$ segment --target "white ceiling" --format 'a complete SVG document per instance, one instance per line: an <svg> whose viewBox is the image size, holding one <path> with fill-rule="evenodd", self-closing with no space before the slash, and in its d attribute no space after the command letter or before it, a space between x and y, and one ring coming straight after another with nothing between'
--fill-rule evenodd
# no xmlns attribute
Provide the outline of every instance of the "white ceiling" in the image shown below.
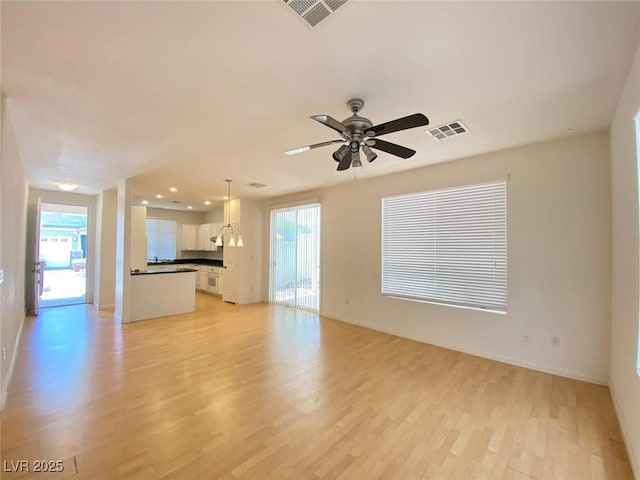
<svg viewBox="0 0 640 480"><path fill-rule="evenodd" d="M262 1L162 2L2 2L2 89L31 186L50 189L57 180L78 182L80 193L94 193L115 186L119 180L134 176L136 197L152 200L155 193L165 194L163 202L178 199L201 210L205 199L218 200L226 193L225 178L233 179L233 196L269 197L440 162L489 151L608 127L639 41L640 2L529 2L525 3L360 1L351 0L314 29L305 26L281 0ZM282 152L293 147L339 138L335 132L309 119L310 114L327 114L341 120L350 114L344 102L355 96L366 100L362 114L377 124L417 112L427 114L433 126L459 119L467 125L471 133L439 142L428 136L423 128L391 134L384 139L418 150L415 156L405 161L382 152L374 163L337 173L331 146L289 157ZM252 181L269 185L258 190L245 186ZM170 185L180 189L170 195Z"/></svg>

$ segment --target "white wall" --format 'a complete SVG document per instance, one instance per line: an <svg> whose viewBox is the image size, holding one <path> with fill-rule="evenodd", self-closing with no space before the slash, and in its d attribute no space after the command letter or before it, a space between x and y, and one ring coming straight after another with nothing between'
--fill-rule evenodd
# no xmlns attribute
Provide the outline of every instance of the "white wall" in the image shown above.
<svg viewBox="0 0 640 480"><path fill-rule="evenodd" d="M96 243L94 303L98 309L107 310L114 308L115 302L115 276L116 254L116 230L117 208L117 189L102 191L97 197L96 212Z"/></svg>
<svg viewBox="0 0 640 480"><path fill-rule="evenodd" d="M308 198L320 198L322 203L321 310L324 315L454 349L558 374L600 383L607 383L609 370L610 258L610 204L609 139L607 133L594 133L479 156L375 178L351 182L330 188L269 200L270 205L284 204ZM502 315L388 298L381 295L381 197L391 195L508 178L508 314ZM550 338L555 335L560 337L560 346L552 347ZM267 284L268 262L265 258L263 281ZM524 333L531 335L531 343L521 342ZM386 158L377 161L396 162L400 159Z"/></svg>
<svg viewBox="0 0 640 480"><path fill-rule="evenodd" d="M28 187L25 178L22 161L16 142L9 113L3 96L1 112L2 117L0 137L2 142L0 152L0 266L3 270L4 280L0 287L0 342L6 353L5 360L0 353L1 368L0 373L0 410L4 405L7 385L15 356L15 349L25 314L25 267L27 263L25 248Z"/></svg>
<svg viewBox="0 0 640 480"><path fill-rule="evenodd" d="M115 297L114 316L117 321L127 324L130 320L130 293L131 277L130 273L131 263L131 221L132 193L133 187L131 179L125 179L118 183L117 192L116 223L116 236Z"/></svg>
<svg viewBox="0 0 640 480"><path fill-rule="evenodd" d="M204 223L218 223L220 224L225 223L229 220L224 217L224 206L222 206L209 211L204 213Z"/></svg>
<svg viewBox="0 0 640 480"><path fill-rule="evenodd" d="M618 106L611 128L612 186L612 246L613 250L612 265L611 358L610 387L635 475L640 479L640 378L636 370L638 358L639 328L639 266L638 177L637 165L639 161L635 135L634 117L640 112L640 46Z"/></svg>

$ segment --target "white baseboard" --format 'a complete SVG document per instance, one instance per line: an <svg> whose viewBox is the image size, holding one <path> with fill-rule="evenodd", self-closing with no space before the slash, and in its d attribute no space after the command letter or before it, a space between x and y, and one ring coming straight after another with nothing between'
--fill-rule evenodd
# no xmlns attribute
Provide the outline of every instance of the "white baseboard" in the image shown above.
<svg viewBox="0 0 640 480"><path fill-rule="evenodd" d="M439 342L435 342L430 339L409 335L397 331L352 320L345 319L323 314L323 316L366 328L432 345L456 351L513 365L538 371L586 382L606 386L608 385L608 379L594 377L580 373L559 369L551 368L532 363L524 362L520 360L483 351L472 349L458 345Z"/></svg>
<svg viewBox="0 0 640 480"><path fill-rule="evenodd" d="M2 385L0 395L0 411L1 413L4 409L8 391L8 387L13 374L16 359L18 352L19 343L24 323L26 317L21 320L15 340L12 354L9 367L5 378Z"/></svg>
<svg viewBox="0 0 640 480"><path fill-rule="evenodd" d="M636 458L634 449L630 445L630 439L632 438L625 429L627 424L615 392L616 391L611 385L609 388L615 412L618 419L627 454L631 464L632 472L635 478L640 479L640 459Z"/></svg>
<svg viewBox="0 0 640 480"><path fill-rule="evenodd" d="M115 304L112 304L102 305L94 303L94 308L98 311L111 311L115 310Z"/></svg>

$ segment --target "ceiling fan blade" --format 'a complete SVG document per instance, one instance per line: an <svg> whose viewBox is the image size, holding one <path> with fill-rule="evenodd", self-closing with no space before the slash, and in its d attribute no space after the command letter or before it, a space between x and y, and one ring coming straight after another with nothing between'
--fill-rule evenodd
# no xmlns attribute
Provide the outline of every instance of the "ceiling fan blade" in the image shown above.
<svg viewBox="0 0 640 480"><path fill-rule="evenodd" d="M402 158L409 158L414 155L417 151L396 144L375 138L371 141L376 143L371 144L370 147L376 149L398 156Z"/></svg>
<svg viewBox="0 0 640 480"><path fill-rule="evenodd" d="M344 124L333 118L327 115L317 115L309 117L335 130L341 134L344 134L347 130Z"/></svg>
<svg viewBox="0 0 640 480"><path fill-rule="evenodd" d="M352 155L350 154L346 154L340 161L337 168L338 171L346 170L350 168L352 160Z"/></svg>
<svg viewBox="0 0 640 480"><path fill-rule="evenodd" d="M428 125L430 120L424 115L418 113L374 126L366 130L365 135L378 137L379 136L402 130Z"/></svg>
<svg viewBox="0 0 640 480"><path fill-rule="evenodd" d="M305 146L292 149L285 151L285 155L293 155L305 152L309 150L329 145L337 143L343 143L345 140L333 140L310 145Z"/></svg>

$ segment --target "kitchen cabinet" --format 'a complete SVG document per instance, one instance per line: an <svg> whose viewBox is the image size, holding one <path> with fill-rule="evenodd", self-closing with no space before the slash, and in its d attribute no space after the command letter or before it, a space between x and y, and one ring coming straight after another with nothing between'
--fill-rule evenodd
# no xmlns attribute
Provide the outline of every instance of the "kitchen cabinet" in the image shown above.
<svg viewBox="0 0 640 480"><path fill-rule="evenodd" d="M196 270L195 281L195 288L196 290L200 289L200 265L194 264L185 264L181 266L184 268L189 268L195 270Z"/></svg>
<svg viewBox="0 0 640 480"><path fill-rule="evenodd" d="M200 277L200 266L198 265L192 265L192 269L193 267L196 271L197 269L196 276L196 290L198 290L201 288Z"/></svg>
<svg viewBox="0 0 640 480"><path fill-rule="evenodd" d="M243 237L244 247L229 247L229 232L225 231L223 254L224 272L220 287L222 292L223 300L231 303L244 304L260 302L262 298L261 269L262 265L261 248L264 211L260 203L253 200L243 199L233 199L225 205L225 218L230 219L230 223L239 227Z"/></svg>
<svg viewBox="0 0 640 480"><path fill-rule="evenodd" d="M218 230L218 224L208 223L206 224L198 225L198 250L205 251L216 251L218 247L216 246L215 241L211 241L211 237L215 238L217 234Z"/></svg>
<svg viewBox="0 0 640 480"><path fill-rule="evenodd" d="M175 264L173 270L163 272L164 269L154 269L155 273L131 273L131 321L139 320L195 311L195 294L194 283L197 272L175 270Z"/></svg>
<svg viewBox="0 0 640 480"><path fill-rule="evenodd" d="M191 224L182 224L181 250L198 250L199 235L199 225Z"/></svg>
<svg viewBox="0 0 640 480"><path fill-rule="evenodd" d="M227 247L223 249L224 279L222 286L222 297L225 302L238 303L237 263L239 250L246 248L244 247ZM228 245L229 237L228 236L228 232L225 232L225 237L223 241Z"/></svg>

